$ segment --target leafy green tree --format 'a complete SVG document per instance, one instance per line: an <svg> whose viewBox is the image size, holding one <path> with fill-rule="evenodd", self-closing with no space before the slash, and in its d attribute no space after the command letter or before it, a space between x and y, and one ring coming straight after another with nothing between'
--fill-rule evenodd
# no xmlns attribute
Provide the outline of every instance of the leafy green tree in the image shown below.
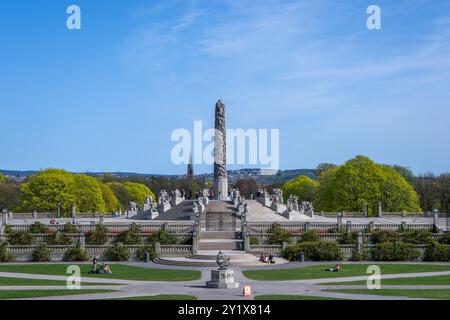
<svg viewBox="0 0 450 320"><path fill-rule="evenodd" d="M146 186L142 184L130 182L125 182L124 185L128 192L128 200L130 201L134 201L141 204L145 202L146 197L149 195L155 200L155 196L151 190Z"/></svg>
<svg viewBox="0 0 450 320"><path fill-rule="evenodd" d="M383 182L381 186L381 190L382 196L380 200L382 203L384 211L398 211L421 212L419 205L419 197L413 188L397 170L390 167L382 166L381 169L383 177Z"/></svg>
<svg viewBox="0 0 450 320"><path fill-rule="evenodd" d="M95 178L82 174L75 174L74 177L74 188L77 207L80 212L105 212L106 210L105 203L103 199L102 192L101 188L99 187L98 182Z"/></svg>
<svg viewBox="0 0 450 320"><path fill-rule="evenodd" d="M397 171L410 185L414 185L415 180L415 176L411 169L403 166L397 165L391 165L393 166L388 166L386 167L391 167Z"/></svg>
<svg viewBox="0 0 450 320"><path fill-rule="evenodd" d="M336 173L339 167L334 167L322 172L318 177L319 184L316 196L316 201L315 206L316 210L323 211L331 211L331 207L333 206L335 200L335 196L334 191L332 187L332 184L335 178Z"/></svg>
<svg viewBox="0 0 450 320"><path fill-rule="evenodd" d="M155 200L156 200L155 196L149 188L143 184L131 182L119 183L121 182L111 182L107 184L111 189L120 203L123 208L128 208L130 201L134 201L140 204L144 203L148 194Z"/></svg>
<svg viewBox="0 0 450 320"><path fill-rule="evenodd" d="M127 208L129 204L128 191L127 189L122 183L118 182L108 182L107 184L110 188L119 202L122 208Z"/></svg>
<svg viewBox="0 0 450 320"><path fill-rule="evenodd" d="M50 169L41 172L28 178L28 181L22 184L21 189L23 195L23 199L21 205L22 210L27 211L31 211L35 210L39 212L56 212L57 210L58 203L61 203L61 208L63 213L69 213L72 207L72 204L76 202L75 185L73 175L63 170L55 169Z"/></svg>
<svg viewBox="0 0 450 320"><path fill-rule="evenodd" d="M105 204L105 208L106 212L112 212L117 211L121 209L121 205L119 201L112 190L111 190L110 186L97 180L97 183L101 191L103 200Z"/></svg>
<svg viewBox="0 0 450 320"><path fill-rule="evenodd" d="M17 207L20 203L21 197L21 193L20 188L18 184L7 180L2 174L0 177L0 211L6 209L15 211Z"/></svg>
<svg viewBox="0 0 450 320"><path fill-rule="evenodd" d="M337 166L337 165L330 163L320 163L317 167L315 171L316 178L317 177L318 177L324 172L330 169L336 168Z"/></svg>
<svg viewBox="0 0 450 320"><path fill-rule="evenodd" d="M319 186L318 182L313 180L306 176L300 176L288 181L284 184L282 188L283 194L284 199L287 200L290 195L294 195L298 197L299 201L304 201L315 202L316 194Z"/></svg>
<svg viewBox="0 0 450 320"><path fill-rule="evenodd" d="M72 174L63 170L57 169L48 169L40 172L28 178L26 182L21 185L22 199L20 208L25 211L52 212L56 212L58 207L58 203L61 203L61 208L63 216L70 216L73 204L75 204L80 212L104 212L106 209L101 190L96 179L83 174Z"/></svg>
<svg viewBox="0 0 450 320"><path fill-rule="evenodd" d="M319 178L320 187L318 192L319 196L320 209L324 211L341 211L360 212L365 204L368 204L369 214L373 214L377 207L378 202L380 201L385 211L400 211L419 212L418 197L414 190L396 170L390 167L383 166L374 162L368 158L363 156L358 156L337 168L325 171Z"/></svg>

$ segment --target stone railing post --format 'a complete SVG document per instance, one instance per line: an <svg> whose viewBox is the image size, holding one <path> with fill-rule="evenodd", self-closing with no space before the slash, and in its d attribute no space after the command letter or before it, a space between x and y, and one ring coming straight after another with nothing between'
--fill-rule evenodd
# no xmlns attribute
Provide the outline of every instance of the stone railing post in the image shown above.
<svg viewBox="0 0 450 320"><path fill-rule="evenodd" d="M37 219L38 218L37 211L33 211L32 217L33 219Z"/></svg>
<svg viewBox="0 0 450 320"><path fill-rule="evenodd" d="M401 231L405 231L406 229L406 222L402 221L401 224L401 228L400 226L401 230Z"/></svg>
<svg viewBox="0 0 450 320"><path fill-rule="evenodd" d="M198 253L198 249L199 235L197 231L195 231L193 232L192 245L192 254L195 255Z"/></svg>
<svg viewBox="0 0 450 320"><path fill-rule="evenodd" d="M305 221L304 227L305 232L306 231L310 230L310 222L308 221L306 223Z"/></svg>
<svg viewBox="0 0 450 320"><path fill-rule="evenodd" d="M361 254L362 250L363 242L363 236L362 232L358 232L357 239L357 253L360 254Z"/></svg>
<svg viewBox="0 0 450 320"><path fill-rule="evenodd" d="M370 221L368 225L368 227L369 231L373 231L375 229L374 226L374 222L372 221Z"/></svg>
<svg viewBox="0 0 450 320"><path fill-rule="evenodd" d="M246 231L243 233L244 237L244 251L248 253L251 251L250 244L250 237L249 232Z"/></svg>
<svg viewBox="0 0 450 320"><path fill-rule="evenodd" d="M82 231L80 231L80 239L79 241L81 248L84 248L86 244L86 242L85 233Z"/></svg>
<svg viewBox="0 0 450 320"><path fill-rule="evenodd" d="M368 216L368 204L366 203L364 203L363 210L363 217L367 218Z"/></svg>
<svg viewBox="0 0 450 320"><path fill-rule="evenodd" d="M337 228L340 229L342 224L342 222L343 212L338 212L337 217Z"/></svg>
<svg viewBox="0 0 450 320"><path fill-rule="evenodd" d="M347 232L351 232L352 226L352 221L348 220L350 221L346 221L346 230Z"/></svg>
<svg viewBox="0 0 450 320"><path fill-rule="evenodd" d="M382 217L383 215L382 207L382 203L380 202L378 202L378 206L377 213L378 217Z"/></svg>
<svg viewBox="0 0 450 320"><path fill-rule="evenodd" d="M438 226L439 218L439 213L438 209L434 209L433 212L433 227L435 232L439 232L439 224Z"/></svg>
<svg viewBox="0 0 450 320"><path fill-rule="evenodd" d="M102 213L99 218L99 224L102 225L104 224L104 216Z"/></svg>
<svg viewBox="0 0 450 320"><path fill-rule="evenodd" d="M282 245L282 250L284 251L288 246L288 242L283 242Z"/></svg>
<svg viewBox="0 0 450 320"><path fill-rule="evenodd" d="M158 258L161 253L161 247L160 242L155 242L155 253Z"/></svg>
<svg viewBox="0 0 450 320"><path fill-rule="evenodd" d="M76 218L76 204L73 204L72 207L72 218Z"/></svg>

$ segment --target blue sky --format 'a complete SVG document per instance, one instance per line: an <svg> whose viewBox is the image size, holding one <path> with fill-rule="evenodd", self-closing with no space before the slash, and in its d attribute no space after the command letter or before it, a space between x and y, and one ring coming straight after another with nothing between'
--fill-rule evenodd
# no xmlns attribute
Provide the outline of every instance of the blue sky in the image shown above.
<svg viewBox="0 0 450 320"><path fill-rule="evenodd" d="M173 130L179 128L193 129L193 120L203 120L206 126L213 126L214 103L220 98L227 104L228 126L234 128L280 128L280 169L311 168L322 162L342 163L358 154L366 155L378 162L408 166L416 173L450 171L450 2L442 0L359 1L229 1L189 1L55 0L28 1L2 1L0 13L0 168L24 170L57 167L75 171L126 171L173 174L185 173L186 167L173 165L169 154L174 144L169 140ZM66 27L66 8L73 3L79 5L82 13L82 30L69 31ZM382 30L366 29L366 7L371 4L380 5L382 12ZM196 172L211 172L211 166L197 166Z"/></svg>

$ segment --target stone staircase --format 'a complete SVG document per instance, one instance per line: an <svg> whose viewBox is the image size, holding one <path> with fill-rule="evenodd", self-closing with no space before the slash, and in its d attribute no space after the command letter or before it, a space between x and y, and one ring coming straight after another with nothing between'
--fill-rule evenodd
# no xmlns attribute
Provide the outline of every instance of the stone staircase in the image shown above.
<svg viewBox="0 0 450 320"><path fill-rule="evenodd" d="M199 250L217 250L215 251L224 250L243 250L243 241L241 232L231 231L200 231L199 244L198 246Z"/></svg>

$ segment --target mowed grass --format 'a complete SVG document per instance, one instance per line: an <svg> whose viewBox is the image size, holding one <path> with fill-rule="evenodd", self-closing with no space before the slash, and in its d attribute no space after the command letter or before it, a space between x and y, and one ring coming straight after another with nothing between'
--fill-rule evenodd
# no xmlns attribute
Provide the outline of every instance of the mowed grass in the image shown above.
<svg viewBox="0 0 450 320"><path fill-rule="evenodd" d="M74 295L87 294L102 293L115 292L115 290L15 290L1 291L0 289L0 299L11 299L30 298L39 297L62 296L67 296Z"/></svg>
<svg viewBox="0 0 450 320"><path fill-rule="evenodd" d="M0 286L66 286L67 282L65 281L56 280L34 279L18 278L4 277L0 277ZM85 282L80 285L115 285L117 284L103 283L90 283Z"/></svg>
<svg viewBox="0 0 450 320"><path fill-rule="evenodd" d="M325 290L323 291L332 292L344 293L355 294L362 294L382 296L396 296L412 298L427 299L450 299L450 289L381 289L377 290L361 289L342 289L338 290Z"/></svg>
<svg viewBox="0 0 450 320"><path fill-rule="evenodd" d="M339 272L334 272L326 271L323 269L334 267L334 264L327 264L287 269L255 270L247 270L243 271L243 275L248 278L254 280L270 281L291 280L319 279L330 278L360 276L367 276L367 267L371 265L378 265L375 263L371 264L340 264L344 268ZM408 273L441 271L450 271L450 265L437 265L415 264L378 264L382 274L389 274Z"/></svg>
<svg viewBox="0 0 450 320"><path fill-rule="evenodd" d="M162 295L146 296L129 297L123 298L118 298L106 299L109 300L197 300L197 297L190 295L168 295L160 294Z"/></svg>
<svg viewBox="0 0 450 320"><path fill-rule="evenodd" d="M143 281L187 281L200 279L201 275L200 271L193 270L155 269L138 267L119 264L110 264L113 274L88 274L91 268L91 264L80 264L81 274L82 277L88 277L108 279L136 280ZM56 275L67 276L66 270L69 264L9 264L7 265L0 265L0 272L28 273L29 274Z"/></svg>
<svg viewBox="0 0 450 320"><path fill-rule="evenodd" d="M419 277L407 278L385 279L381 279L381 285L450 285L450 275L443 275L441 276L429 276ZM325 283L328 285L366 285L366 281L353 281L349 282L345 282Z"/></svg>
<svg viewBox="0 0 450 320"><path fill-rule="evenodd" d="M341 300L341 299L325 297L306 296L300 295L259 295L254 297L254 300L305 300Z"/></svg>

